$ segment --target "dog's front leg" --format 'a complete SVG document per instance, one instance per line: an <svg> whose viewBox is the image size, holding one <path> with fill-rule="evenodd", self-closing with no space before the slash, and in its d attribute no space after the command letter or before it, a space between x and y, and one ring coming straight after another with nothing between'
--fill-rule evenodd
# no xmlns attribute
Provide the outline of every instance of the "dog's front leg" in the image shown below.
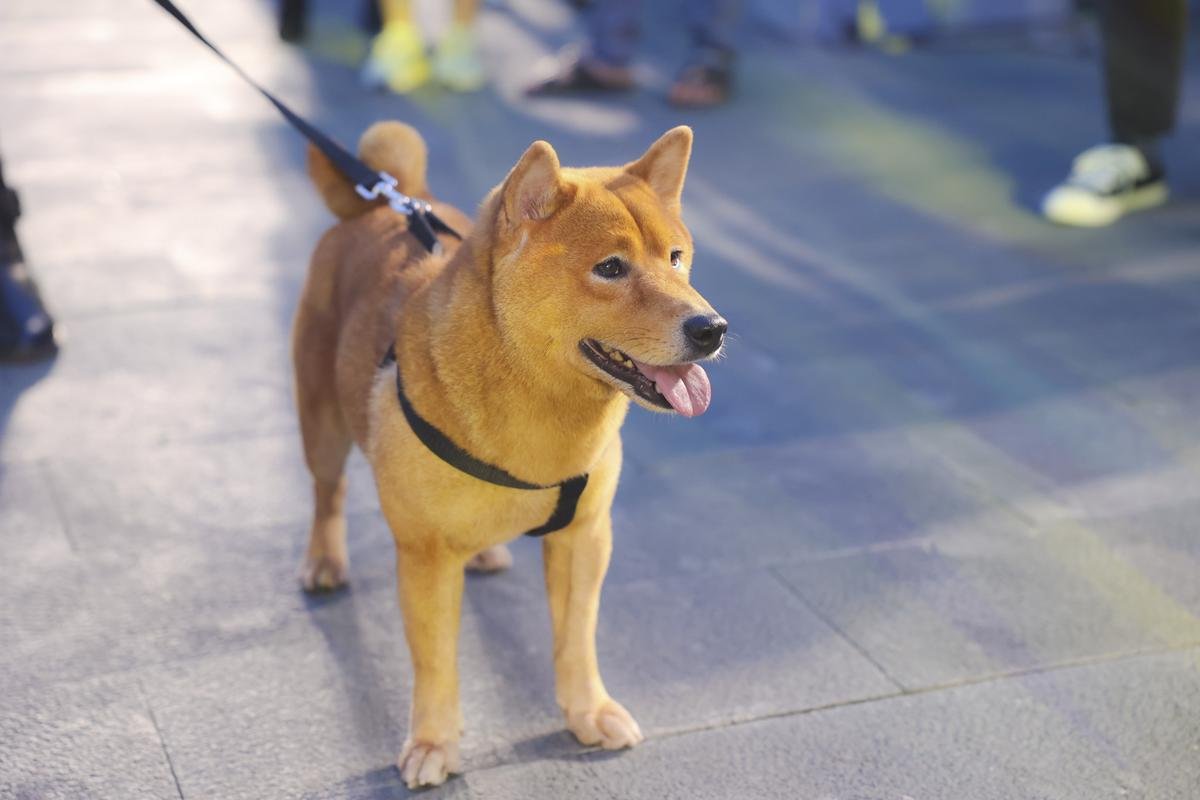
<svg viewBox="0 0 1200 800"><path fill-rule="evenodd" d="M564 712L569 730L585 745L600 745L607 750L634 746L644 738L637 723L627 710L608 695L599 673L595 641L601 587L611 552L611 520L607 509L589 519L577 519L570 527L546 536L543 547L545 576L553 629L557 702Z"/></svg>
<svg viewBox="0 0 1200 800"><path fill-rule="evenodd" d="M464 578L464 559L438 546L399 547L397 562L401 611L413 665L414 679L409 733L397 762L408 788L437 785L459 769L458 742L461 730L457 664L457 646Z"/></svg>

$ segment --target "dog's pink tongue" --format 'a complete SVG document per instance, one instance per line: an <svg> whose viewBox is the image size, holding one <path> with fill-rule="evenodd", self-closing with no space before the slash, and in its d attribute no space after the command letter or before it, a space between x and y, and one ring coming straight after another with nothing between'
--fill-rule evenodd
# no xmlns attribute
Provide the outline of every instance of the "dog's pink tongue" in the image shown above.
<svg viewBox="0 0 1200 800"><path fill-rule="evenodd" d="M690 364L662 367L639 363L637 365L641 372L654 381L657 389L667 400L677 413L685 417L693 417L704 413L709 406L711 399L711 385L705 370L697 364Z"/></svg>

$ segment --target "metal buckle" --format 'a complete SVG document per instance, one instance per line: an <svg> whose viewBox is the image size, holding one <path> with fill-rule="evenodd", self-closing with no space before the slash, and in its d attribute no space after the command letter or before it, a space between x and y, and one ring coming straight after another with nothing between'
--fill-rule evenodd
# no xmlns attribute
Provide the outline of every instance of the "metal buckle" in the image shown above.
<svg viewBox="0 0 1200 800"><path fill-rule="evenodd" d="M380 197L385 198L392 209L400 213L411 216L417 213L432 213L432 205L426 201L410 197L397 190L398 180L386 172L379 172L379 182L369 189L361 184L355 186L356 192L366 200L374 200Z"/></svg>
<svg viewBox="0 0 1200 800"><path fill-rule="evenodd" d="M408 217L410 229L430 252L436 255L443 251L430 220L436 220L431 203L427 201L408 196L395 189L399 182L394 177L385 172L379 172L379 181L369 189L361 184L355 185L355 191L364 199L370 201L382 197L386 199L390 208Z"/></svg>

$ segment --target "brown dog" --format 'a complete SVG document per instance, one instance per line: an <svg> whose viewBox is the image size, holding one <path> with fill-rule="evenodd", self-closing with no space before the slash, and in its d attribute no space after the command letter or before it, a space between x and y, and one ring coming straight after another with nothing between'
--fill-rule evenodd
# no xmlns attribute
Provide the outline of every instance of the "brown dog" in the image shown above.
<svg viewBox="0 0 1200 800"><path fill-rule="evenodd" d="M620 428L631 398L644 407L692 416L705 412L711 398L708 378L696 361L714 356L722 344L726 324L688 283L693 240L680 219L680 197L692 142L691 130L683 126L667 132L638 160L623 167L563 169L550 145L536 141L482 205L476 225L456 209L434 202L434 208L465 240L441 236L447 254L430 257L407 231L405 216L363 200L319 152L310 151L310 172L327 205L342 219L316 246L292 333L298 407L306 459L314 478L315 514L301 580L307 590L335 589L347 579L344 461L356 441L373 467L383 511L395 538L402 614L414 670L410 731L397 762L409 787L440 784L457 768L460 727L456 649L465 567L494 570L512 563L504 543L546 522L559 506L555 485L575 476L590 476L569 525L543 538L546 582L553 628L556 696L569 728L582 743L613 749L635 745L644 737L631 714L609 696L599 675L595 645L599 596L611 549L610 513L621 464ZM365 162L398 178L400 191L427 199L425 145L416 131L399 123L379 123L364 133L359 152ZM525 490L484 481L436 455L401 406L402 395L420 418L472 458L547 489ZM394 343L395 364L384 357Z"/></svg>

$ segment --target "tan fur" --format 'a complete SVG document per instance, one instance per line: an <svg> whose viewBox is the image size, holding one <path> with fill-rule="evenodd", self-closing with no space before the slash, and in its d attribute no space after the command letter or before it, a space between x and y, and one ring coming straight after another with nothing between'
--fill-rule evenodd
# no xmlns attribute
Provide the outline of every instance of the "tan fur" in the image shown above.
<svg viewBox="0 0 1200 800"><path fill-rule="evenodd" d="M599 674L594 640L601 584L611 551L610 511L622 459L619 431L630 400L579 353L578 341L594 337L651 364L684 361L681 320L712 309L687 282L693 243L679 216L679 197L691 144L691 130L677 127L628 167L564 169L546 142L532 144L505 180L483 202L476 225L454 208L434 202L436 212L467 239L442 238L447 254L429 257L407 232L403 216L360 200L319 153L309 155L313 181L340 221L317 245L295 320L293 339L298 409L306 459L314 480L315 512L302 578L306 589L333 589L347 579L343 466L352 443L360 445L374 470L383 510L397 545L400 603L415 673L410 730L398 763L409 786L437 784L458 768L457 746L460 730L456 647L464 568L501 569L510 562L504 543L547 521L558 493L509 489L482 482L442 462L413 435L398 406L392 370L378 368L386 348L394 341L407 395L418 412L472 454L530 482L551 484L585 472L591 476L572 525L544 538L545 574L553 628L557 697L570 730L584 743L616 748L634 745L643 737L631 715L607 694ZM365 132L359 152L371 166L395 175L406 193L427 196L424 145L416 131L399 123L380 123ZM593 265L617 253L637 267L627 280L606 282L591 274ZM671 249L685 251L683 268L670 267Z"/></svg>

